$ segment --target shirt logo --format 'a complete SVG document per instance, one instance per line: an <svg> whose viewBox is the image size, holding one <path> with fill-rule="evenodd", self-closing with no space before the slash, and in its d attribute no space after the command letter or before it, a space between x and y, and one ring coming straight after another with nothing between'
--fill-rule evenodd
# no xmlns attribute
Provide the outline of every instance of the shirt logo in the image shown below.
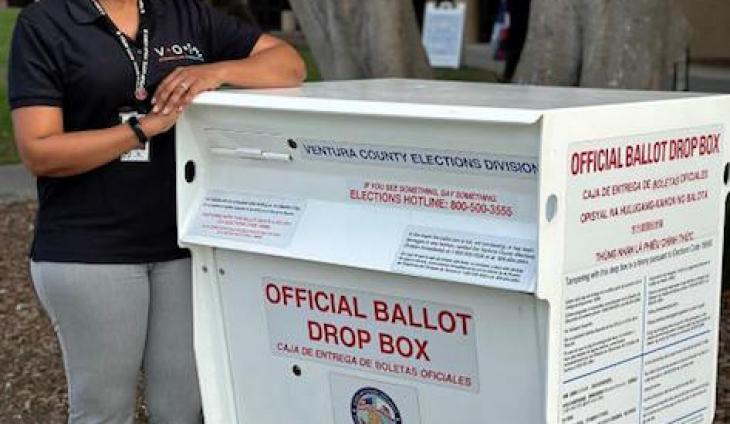
<svg viewBox="0 0 730 424"><path fill-rule="evenodd" d="M372 387L366 387L357 391L354 395L351 402L351 414L354 424L370 424L374 423L383 424L402 424L402 419L398 408L391 398L387 394L380 390Z"/></svg>
<svg viewBox="0 0 730 424"><path fill-rule="evenodd" d="M205 60L203 55L199 48L189 42L184 44L178 43L167 46L154 47L154 51L158 56L160 63L167 62L171 62L185 60L190 60L200 62L204 62Z"/></svg>

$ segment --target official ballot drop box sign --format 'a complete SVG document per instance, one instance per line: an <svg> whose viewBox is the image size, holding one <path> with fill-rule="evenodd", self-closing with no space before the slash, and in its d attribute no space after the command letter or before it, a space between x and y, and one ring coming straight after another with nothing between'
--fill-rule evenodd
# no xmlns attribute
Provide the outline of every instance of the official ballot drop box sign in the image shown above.
<svg viewBox="0 0 730 424"><path fill-rule="evenodd" d="M178 215L181 243L192 250L194 274L195 345L207 423L393 424L480 423L707 423L712 422L716 382L722 239L725 197L726 129L730 121L730 96L545 88L403 80L311 83L301 88L265 91L222 91L202 95L183 116L177 128Z"/></svg>

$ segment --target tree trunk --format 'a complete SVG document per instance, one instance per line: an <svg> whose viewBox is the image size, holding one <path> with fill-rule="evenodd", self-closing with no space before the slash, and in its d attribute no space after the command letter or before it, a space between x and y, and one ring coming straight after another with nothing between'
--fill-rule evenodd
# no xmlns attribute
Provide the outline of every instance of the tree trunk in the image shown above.
<svg viewBox="0 0 730 424"><path fill-rule="evenodd" d="M421 41L412 2L408 0L289 0L300 23L324 79L353 79L385 77L431 78L431 71Z"/></svg>
<svg viewBox="0 0 730 424"><path fill-rule="evenodd" d="M515 78L516 82L534 84L557 85L577 85L591 87L641 89L672 89L675 63L684 60L689 40L689 25L673 0L532 0L531 19L527 42Z"/></svg>

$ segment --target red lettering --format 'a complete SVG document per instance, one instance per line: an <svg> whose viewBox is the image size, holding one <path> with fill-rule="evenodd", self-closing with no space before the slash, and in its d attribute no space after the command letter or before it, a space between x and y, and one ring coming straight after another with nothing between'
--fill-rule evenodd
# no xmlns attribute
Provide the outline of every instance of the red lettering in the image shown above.
<svg viewBox="0 0 730 424"><path fill-rule="evenodd" d="M314 311L315 309L314 300L314 296L311 290L308 290L309 295L308 298L308 304L309 310Z"/></svg>
<svg viewBox="0 0 730 424"><path fill-rule="evenodd" d="M334 293L329 293L329 300L330 310L332 313L336 313L337 304L335 300L335 296Z"/></svg>
<svg viewBox="0 0 730 424"><path fill-rule="evenodd" d="M298 287L295 290L296 303L297 307L301 307L302 303L306 300L306 290L302 288Z"/></svg>
<svg viewBox="0 0 730 424"><path fill-rule="evenodd" d="M360 310L357 297L354 297L353 299L354 311L355 317L361 318L363 319L367 319L367 315L363 314Z"/></svg>
<svg viewBox="0 0 730 424"><path fill-rule="evenodd" d="M327 293L326 293L322 291L319 291L314 294L314 302L316 305L317 309L321 312L326 313L330 311L328 306L325 302L324 307L320 301L325 300L326 302L327 297Z"/></svg>
<svg viewBox="0 0 730 424"><path fill-rule="evenodd" d="M378 333L380 349L382 354L392 355L396 354L404 358L409 359L415 357L416 360L422 360L430 362L430 358L427 352L428 342L427 340L411 339L404 336L399 336L394 339L391 335L384 333Z"/></svg>
<svg viewBox="0 0 730 424"><path fill-rule="evenodd" d="M400 355L405 358L411 358L413 355L413 347L411 342L408 338L400 336L396 340L396 347Z"/></svg>
<svg viewBox="0 0 730 424"><path fill-rule="evenodd" d="M357 343L356 338L355 331L351 328L347 326L343 326L339 331L340 335L340 340L343 345L347 347L353 347Z"/></svg>
<svg viewBox="0 0 730 424"><path fill-rule="evenodd" d="M361 350L365 345L369 344L372 339L370 332L366 330L360 329L358 329L358 346Z"/></svg>
<svg viewBox="0 0 730 424"><path fill-rule="evenodd" d="M422 324L415 320L414 314L413 307L409 305L408 310L410 325L417 328L422 328L423 326ZM423 308L422 312L423 312L424 317L427 316L427 309Z"/></svg>
<svg viewBox="0 0 730 424"><path fill-rule="evenodd" d="M391 318L391 322L395 324L397 322L399 322L403 324L403 325L407 325L406 318L405 320L405 315L400 304L396 303L395 302L393 310L393 314Z"/></svg>
<svg viewBox="0 0 730 424"><path fill-rule="evenodd" d="M374 315L374 319L377 321L385 322L389 320L389 317L387 305L384 301L374 300L373 303Z"/></svg>
<svg viewBox="0 0 730 424"><path fill-rule="evenodd" d="M428 344L427 340L420 341L419 339L414 339L415 344L417 349L416 358L418 360L422 359L426 361L430 362L430 358L427 353L426 350Z"/></svg>
<svg viewBox="0 0 730 424"><path fill-rule="evenodd" d="M444 310L439 313L438 317L439 325L442 331L450 334L454 332L456 328L456 320L454 316L451 312Z"/></svg>
<svg viewBox="0 0 730 424"><path fill-rule="evenodd" d="M283 304L288 306L289 302L289 300L293 299L293 288L289 286L283 285L285 286L282 286L281 290L283 294Z"/></svg>
<svg viewBox="0 0 730 424"><path fill-rule="evenodd" d="M314 321L308 321L307 323L309 340L317 342L322 342L327 344L340 345L350 348L356 347L362 349L372 341L372 337L369 331L362 329L354 329L348 326L339 327L333 324L325 323L321 324Z"/></svg>
<svg viewBox="0 0 730 424"><path fill-rule="evenodd" d="M379 333L379 339L380 349L382 353L387 354L395 354L395 347L393 343L393 339L390 335L383 333Z"/></svg>
<svg viewBox="0 0 730 424"><path fill-rule="evenodd" d="M272 283L268 283L265 289L265 293L267 301L272 304L278 304L281 300L281 295L276 285Z"/></svg>
<svg viewBox="0 0 730 424"><path fill-rule="evenodd" d="M580 156L578 153L574 153L571 158L571 172L573 176L577 175L582 172L581 171L581 165Z"/></svg>
<svg viewBox="0 0 730 424"><path fill-rule="evenodd" d="M353 316L347 297L345 296L340 296L339 303L339 310L336 312L339 314L345 314L349 316Z"/></svg>
<svg viewBox="0 0 730 424"><path fill-rule="evenodd" d="M315 341L320 341L322 338L322 332L320 324L311 320L307 322L308 330L308 336L310 340Z"/></svg>
<svg viewBox="0 0 730 424"><path fill-rule="evenodd" d="M462 327L462 332L464 336L467 336L469 332L468 329L468 321L472 319L473 318L471 315L462 313L456 313L456 316L461 319Z"/></svg>
<svg viewBox="0 0 730 424"><path fill-rule="evenodd" d="M337 327L331 324L323 324L324 334L324 342L329 344L332 343L336 345L338 344Z"/></svg>
<svg viewBox="0 0 730 424"><path fill-rule="evenodd" d="M437 326L430 323L429 320L429 316L426 309L424 307L424 328L435 331L439 329L438 328Z"/></svg>

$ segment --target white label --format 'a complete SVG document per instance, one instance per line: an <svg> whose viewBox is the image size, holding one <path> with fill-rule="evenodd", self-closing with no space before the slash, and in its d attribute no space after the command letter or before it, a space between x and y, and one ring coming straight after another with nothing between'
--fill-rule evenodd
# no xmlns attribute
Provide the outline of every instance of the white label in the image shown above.
<svg viewBox="0 0 730 424"><path fill-rule="evenodd" d="M490 176L537 179L539 170L537 158L483 153L405 147L347 143L338 141L298 138L297 141L300 146L297 150L300 159L338 162L363 165L421 169L442 172L467 173Z"/></svg>
<svg viewBox="0 0 730 424"><path fill-rule="evenodd" d="M466 11L466 4L460 2L454 7L451 2L443 2L438 7L435 2L428 2L424 15L424 27L422 41L430 62L431 66L456 68L460 66Z"/></svg>
<svg viewBox="0 0 730 424"><path fill-rule="evenodd" d="M393 265L394 271L434 278L446 279L526 291L533 290L536 256L535 241L488 236L480 234L464 233L422 227L408 226L402 244Z"/></svg>
<svg viewBox="0 0 730 424"><path fill-rule="evenodd" d="M237 241L282 247L290 243L306 204L300 200L218 190L213 190L207 194L191 226L190 235L195 236L223 238Z"/></svg>
<svg viewBox="0 0 730 424"><path fill-rule="evenodd" d="M120 156L120 162L150 162L150 142L146 142L148 143L144 143L144 147L137 149L133 149L125 153Z"/></svg>
<svg viewBox="0 0 730 424"><path fill-rule="evenodd" d="M265 308L272 354L306 360L378 374L475 392L479 391L476 345L475 341L476 317L471 309L458 306L290 281L277 278L265 278L262 285L262 296Z"/></svg>
<svg viewBox="0 0 730 424"><path fill-rule="evenodd" d="M335 424L368 424L372 423L393 424L417 424L421 423L417 391L411 387L389 384L372 380L367 380L339 374L330 374L330 381L331 397Z"/></svg>
<svg viewBox="0 0 730 424"><path fill-rule="evenodd" d="M709 422L714 396L713 380L717 332L715 312L719 301L719 241L718 232L722 171L721 141L724 135L721 127L704 127L669 132L579 143L569 151L568 206L566 213L566 261L569 272L564 276L563 289L561 423L692 423Z"/></svg>

